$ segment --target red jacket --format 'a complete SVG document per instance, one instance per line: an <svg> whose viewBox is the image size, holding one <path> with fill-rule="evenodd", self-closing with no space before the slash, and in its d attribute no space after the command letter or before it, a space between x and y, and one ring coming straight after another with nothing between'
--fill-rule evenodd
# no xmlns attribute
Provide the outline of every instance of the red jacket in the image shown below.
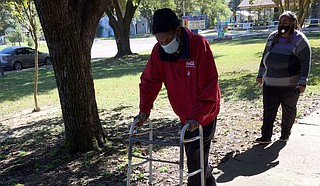
<svg viewBox="0 0 320 186"><path fill-rule="evenodd" d="M203 126L204 126L212 122L218 115L220 108L220 91L218 83L218 74L210 46L207 40L198 34L191 33L188 29L182 28L183 37L182 41L183 45L182 50L182 55L178 58L173 54L166 54L159 43L155 44L147 64L141 76L140 91L140 112L144 112L149 116L150 112L153 107L153 103L159 92L163 82L166 88L169 100L174 111L179 117L182 123L185 124L186 120L191 119L198 121Z"/></svg>

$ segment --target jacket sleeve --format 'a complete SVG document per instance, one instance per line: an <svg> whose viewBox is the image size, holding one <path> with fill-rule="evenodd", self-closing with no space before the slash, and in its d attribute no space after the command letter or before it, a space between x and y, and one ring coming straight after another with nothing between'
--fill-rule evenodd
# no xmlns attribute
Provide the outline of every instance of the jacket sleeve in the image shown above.
<svg viewBox="0 0 320 186"><path fill-rule="evenodd" d="M193 119L197 121L201 124L206 118L213 115L217 116L219 112L220 104L220 91L218 83L218 75L217 70L210 46L208 42L203 38L197 49L199 52L198 61L198 85L197 90L198 88L196 100L191 112L189 119Z"/></svg>
<svg viewBox="0 0 320 186"><path fill-rule="evenodd" d="M266 69L265 68L263 61L264 57L266 53L266 46L263 53L263 54L261 58L259 69L257 76L257 78L262 78L263 75Z"/></svg>
<svg viewBox="0 0 320 186"><path fill-rule="evenodd" d="M308 77L310 69L311 63L311 48L309 43L306 37L303 34L302 40L299 44L297 48L297 54L300 62L301 76L299 81L298 84L302 86L306 86L307 85Z"/></svg>
<svg viewBox="0 0 320 186"><path fill-rule="evenodd" d="M267 51L272 50L269 48L273 47L273 42L275 35L275 33L273 33L269 35L266 41L265 47L261 58L259 69L257 76L257 78L261 78L265 72L266 69L263 61L265 56L267 52Z"/></svg>
<svg viewBox="0 0 320 186"><path fill-rule="evenodd" d="M140 88L140 112L144 112L147 116L149 116L152 108L153 108L153 103L155 100L162 86L162 79L160 75L160 68L157 63L159 63L159 59L156 54L157 52L156 47L159 45L156 45L153 50L145 68L140 78L141 81L139 86Z"/></svg>

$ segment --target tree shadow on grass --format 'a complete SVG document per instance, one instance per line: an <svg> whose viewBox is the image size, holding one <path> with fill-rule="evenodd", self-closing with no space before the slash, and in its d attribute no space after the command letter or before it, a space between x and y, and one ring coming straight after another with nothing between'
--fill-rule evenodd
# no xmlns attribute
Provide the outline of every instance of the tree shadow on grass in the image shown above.
<svg viewBox="0 0 320 186"><path fill-rule="evenodd" d="M222 78L220 78L219 83L221 91L222 96L225 101L232 100L247 100L251 101L257 99L261 96L261 87L259 87L255 81L256 77L256 75L257 74L246 71L241 71L243 72L231 72L223 74Z"/></svg>
<svg viewBox="0 0 320 186"><path fill-rule="evenodd" d="M8 74L3 78L1 78L1 82L0 83L1 87L0 100L0 104L1 102L10 101L15 101L25 96L34 94L33 93L34 79L34 70L30 69L25 69L27 70L14 72ZM55 88L56 88L56 83L54 78L54 74L52 70L52 68L40 68L39 71L38 90L39 94L43 94Z"/></svg>
<svg viewBox="0 0 320 186"><path fill-rule="evenodd" d="M92 72L94 80L101 79L112 78L116 78L128 75L134 75L138 74L142 72L147 61L150 55L139 55L135 54L121 59L110 58L94 61L92 63ZM0 103L7 101L15 101L25 96L33 95L34 69L25 69L27 70L13 72L1 78L0 86L1 91L0 94ZM39 69L38 92L40 94L45 94L50 91L57 88L53 70L51 66L49 67Z"/></svg>
<svg viewBox="0 0 320 186"><path fill-rule="evenodd" d="M18 127L6 132L6 138L1 140L0 144L1 150L0 155L1 159L0 170L1 170L0 175L1 184L6 185L13 185L19 183L27 183L31 185L35 184L36 177L40 174L43 174L43 183L51 179L47 176L44 176L46 173L50 172L52 168L60 166L65 161L70 159L69 155L63 152L61 148L63 136L61 132L63 125L62 119L58 117L47 119L26 123L20 127Z"/></svg>
<svg viewBox="0 0 320 186"><path fill-rule="evenodd" d="M120 77L127 75L134 75L138 74L142 72L149 57L149 55L137 55L135 54L121 59L109 58L98 60L92 62L92 67L93 75L94 79L100 79ZM33 88L34 70L27 70L25 71L17 72L9 74L6 76L1 78L1 82L0 103L7 101L14 101L26 96L33 94ZM56 82L52 68L44 68L39 71L39 94L43 94L56 88ZM319 47L313 47L312 49L313 55L312 53L313 65L311 71L309 85L316 85L320 82L319 77L317 73L319 74L319 63L320 59L319 54ZM264 43L266 39L259 37L249 38L238 38L234 40L230 41L221 41L225 44L235 45L240 44L260 43ZM308 38L318 38L320 34L314 34L312 33L308 35ZM223 78L221 81L224 85L229 84ZM239 82L237 79L231 80L229 81ZM249 95L250 100L250 94L241 93L243 97L243 95ZM222 56L215 56L215 58L224 57ZM258 57L263 53L257 53ZM238 83L233 85L237 87Z"/></svg>
<svg viewBox="0 0 320 186"><path fill-rule="evenodd" d="M140 55L134 54L121 59L113 58L108 58L101 60L93 62L92 65L93 75L94 79L114 78L129 75L135 75L141 73L143 70L149 57L149 55Z"/></svg>
<svg viewBox="0 0 320 186"><path fill-rule="evenodd" d="M0 142L0 185L14 185L18 183L28 185L125 185L129 126L132 120L132 116L125 116L124 111L131 108L128 106L121 106L110 110L99 110L100 115L103 128L107 136L106 146L99 151L94 151L82 154L69 154L64 146L64 126L62 117L54 117L31 122L25 123L9 131L2 131ZM176 119L164 118L150 120L155 126L154 134L158 139L175 140L179 137L180 124ZM157 152L166 146L155 146L154 151ZM143 148L138 143L137 148Z"/></svg>

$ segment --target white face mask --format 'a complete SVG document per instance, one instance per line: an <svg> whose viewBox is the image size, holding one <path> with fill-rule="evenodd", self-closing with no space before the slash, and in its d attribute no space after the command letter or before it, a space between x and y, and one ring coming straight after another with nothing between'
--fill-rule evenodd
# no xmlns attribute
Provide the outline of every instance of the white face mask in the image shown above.
<svg viewBox="0 0 320 186"><path fill-rule="evenodd" d="M176 38L176 36L169 44L165 45L161 45L165 52L169 54L173 54L173 53L177 52L177 51L179 47L179 42Z"/></svg>

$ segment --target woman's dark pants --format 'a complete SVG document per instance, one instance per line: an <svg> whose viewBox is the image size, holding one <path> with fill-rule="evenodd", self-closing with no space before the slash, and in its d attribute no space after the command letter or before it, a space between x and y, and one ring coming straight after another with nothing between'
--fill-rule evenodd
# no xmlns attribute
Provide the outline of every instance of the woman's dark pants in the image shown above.
<svg viewBox="0 0 320 186"><path fill-rule="evenodd" d="M274 87L263 85L263 106L264 110L263 115L263 125L261 129L262 137L266 139L271 139L273 131L273 127L275 119L277 115L278 108L281 104L282 110L281 136L288 138L291 133L291 128L295 121L297 110L296 106L299 96L294 94L295 87Z"/></svg>

